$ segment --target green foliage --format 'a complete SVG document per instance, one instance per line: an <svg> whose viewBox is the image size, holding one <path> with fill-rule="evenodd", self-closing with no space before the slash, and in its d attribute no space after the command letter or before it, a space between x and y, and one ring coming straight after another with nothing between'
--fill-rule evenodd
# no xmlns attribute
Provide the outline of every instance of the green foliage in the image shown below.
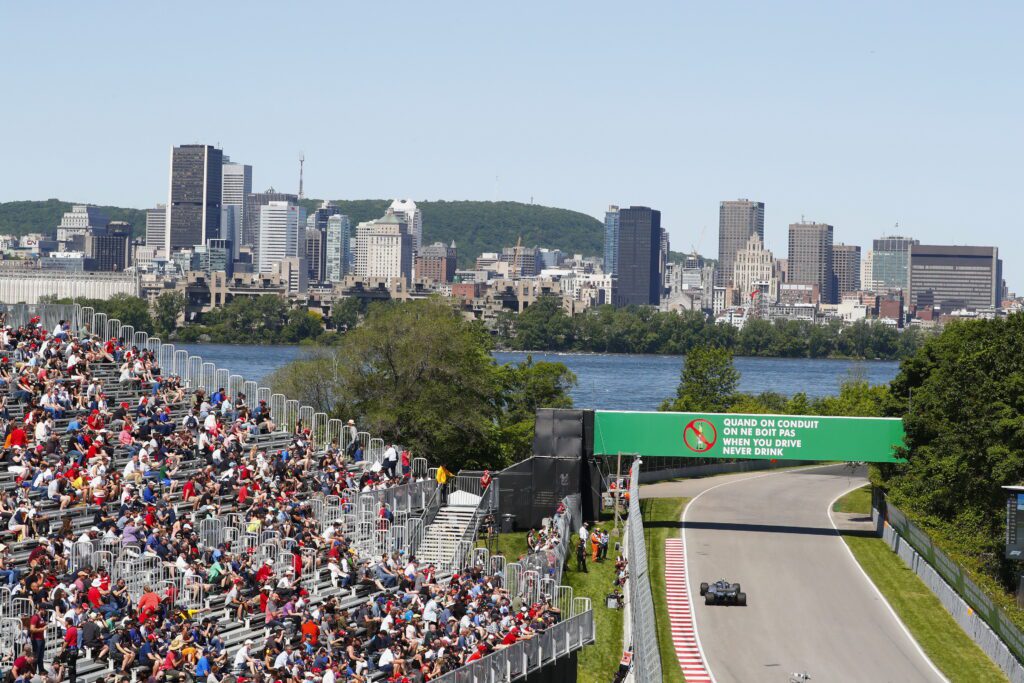
<svg viewBox="0 0 1024 683"><path fill-rule="evenodd" d="M157 296L153 308L153 317L155 333L166 340L177 329L179 316L183 313L186 303L185 296L180 292L175 290L161 293Z"/></svg>
<svg viewBox="0 0 1024 683"><path fill-rule="evenodd" d="M319 315L301 308L292 308L286 298L273 294L267 294L256 297L236 297L224 306L206 313L198 324L191 324L178 329L177 338L183 341L210 341L218 343L275 344L320 340L324 332L323 320ZM331 338L325 338L324 342L331 342Z"/></svg>
<svg viewBox="0 0 1024 683"><path fill-rule="evenodd" d="M904 417L907 465L879 467L875 481L888 489L892 501L942 543L944 549L972 573L1002 580L1006 586L1016 585L1015 567L1002 559L1005 522L1005 494L999 487L1024 482L1024 353L1024 315L1016 314L1003 319L960 322L947 325L942 333L929 339L913 357L905 361L891 385L891 393L885 407L888 414Z"/></svg>
<svg viewBox="0 0 1024 683"><path fill-rule="evenodd" d="M0 203L0 234L22 235L32 233L54 234L64 212L71 211L73 203L54 199L49 199L44 201L16 201ZM125 221L131 223L133 228L133 235L142 235L145 231L145 210L106 206L98 207L105 212L111 221Z"/></svg>
<svg viewBox="0 0 1024 683"><path fill-rule="evenodd" d="M661 409L688 412L727 412L736 399L740 373L733 366L732 353L727 349L708 346L693 348L686 356L675 400L670 404L664 403Z"/></svg>
<svg viewBox="0 0 1024 683"><path fill-rule="evenodd" d="M331 324L335 329L340 331L354 328L358 324L359 316L362 311L361 300L356 297L347 297L331 306Z"/></svg>
<svg viewBox="0 0 1024 683"><path fill-rule="evenodd" d="M519 364L499 365L490 356L489 338L479 325L466 321L440 298L399 304L372 305L363 324L341 336L337 349L319 351L277 370L268 381L274 389L340 419L355 418L362 428L398 442L451 469L470 466L499 468L530 455L536 408L572 406L568 393L576 378L560 363L533 362L532 358Z"/></svg>
<svg viewBox="0 0 1024 683"><path fill-rule="evenodd" d="M153 319L146 303L143 299L126 294L116 294L108 299L42 297L40 303L68 304L77 303L84 307L91 307L98 313L104 313L111 319L116 318L124 325L130 325L137 331L144 331L150 334L157 334Z"/></svg>
<svg viewBox="0 0 1024 683"><path fill-rule="evenodd" d="M498 321L497 332L504 345L520 350L580 351L610 353L686 354L693 348L708 344L728 348L738 355L772 357L809 358L841 357L875 359L894 359L913 352L922 343L922 334L915 329L900 333L886 325L864 321L845 326L837 322L826 325L816 325L807 321L770 321L759 319L749 320L740 332L730 325L716 323L701 312L660 312L648 307L617 308L602 306L570 318L555 300L541 299L516 317L511 314Z"/></svg>

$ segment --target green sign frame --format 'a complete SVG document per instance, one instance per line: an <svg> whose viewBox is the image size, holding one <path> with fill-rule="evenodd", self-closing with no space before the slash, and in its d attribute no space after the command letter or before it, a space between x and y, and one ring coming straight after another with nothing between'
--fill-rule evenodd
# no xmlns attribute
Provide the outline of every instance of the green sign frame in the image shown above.
<svg viewBox="0 0 1024 683"><path fill-rule="evenodd" d="M689 457L707 458L901 463L906 461L897 457L894 449L903 445L905 435L902 420L897 418L836 417L796 415L607 411L599 410L595 412L594 433L594 455L638 454L642 456Z"/></svg>

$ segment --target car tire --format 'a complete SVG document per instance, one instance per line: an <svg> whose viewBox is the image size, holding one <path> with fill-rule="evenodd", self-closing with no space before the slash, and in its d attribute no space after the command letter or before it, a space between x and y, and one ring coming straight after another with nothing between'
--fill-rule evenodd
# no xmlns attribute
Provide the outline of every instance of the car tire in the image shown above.
<svg viewBox="0 0 1024 683"><path fill-rule="evenodd" d="M715 603L715 596L712 594L708 593L704 595L705 601L705 605L714 605Z"/></svg>
<svg viewBox="0 0 1024 683"><path fill-rule="evenodd" d="M709 583L703 582L700 585L700 595L702 596L706 595L707 592L709 587Z"/></svg>
<svg viewBox="0 0 1024 683"><path fill-rule="evenodd" d="M747 595L743 592L738 592L736 598L736 604L739 606L747 606Z"/></svg>
<svg viewBox="0 0 1024 683"><path fill-rule="evenodd" d="M741 592L741 584L739 583L735 583L733 587L734 587L734 589L737 593Z"/></svg>

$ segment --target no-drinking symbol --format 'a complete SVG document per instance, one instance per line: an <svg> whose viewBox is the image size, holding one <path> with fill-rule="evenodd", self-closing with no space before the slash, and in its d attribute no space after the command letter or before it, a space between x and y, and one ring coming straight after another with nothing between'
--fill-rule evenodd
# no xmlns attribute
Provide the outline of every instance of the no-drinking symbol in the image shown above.
<svg viewBox="0 0 1024 683"><path fill-rule="evenodd" d="M698 453L702 453L707 451L713 447L717 439L717 433L713 424L703 418L699 418L693 420L687 424L684 430L683 437L684 443L690 450Z"/></svg>

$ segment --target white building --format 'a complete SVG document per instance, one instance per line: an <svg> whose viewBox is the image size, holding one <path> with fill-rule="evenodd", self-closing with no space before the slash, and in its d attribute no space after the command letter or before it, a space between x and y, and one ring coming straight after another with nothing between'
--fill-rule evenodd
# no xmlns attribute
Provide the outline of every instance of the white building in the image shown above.
<svg viewBox="0 0 1024 683"><path fill-rule="evenodd" d="M868 250L861 262L861 288L866 291L875 291L875 284L873 278L873 250Z"/></svg>
<svg viewBox="0 0 1024 683"><path fill-rule="evenodd" d="M361 279L376 278L410 278L412 273L412 238L408 231L406 222L389 208L384 217L377 220L360 223L356 230L355 275Z"/></svg>
<svg viewBox="0 0 1024 683"><path fill-rule="evenodd" d="M163 254L166 245L167 227L167 208L165 204L157 204L156 208L146 209L146 221L145 244L157 250L157 254Z"/></svg>
<svg viewBox="0 0 1024 683"><path fill-rule="evenodd" d="M127 294L136 296L140 293L136 274L131 272L91 272L73 271L67 272L56 269L41 269L21 267L1 267L0 272L0 301L7 303L17 303L36 304L44 294L61 298L85 298L108 299L116 294Z"/></svg>
<svg viewBox="0 0 1024 683"><path fill-rule="evenodd" d="M258 265L257 271L261 273L272 273L276 263L285 258L300 256L300 245L304 249L304 239L305 221L305 209L287 201L271 201L260 207Z"/></svg>
<svg viewBox="0 0 1024 683"><path fill-rule="evenodd" d="M238 249L241 244L245 202L248 195L252 193L252 166L228 161L226 157L222 167L222 208L221 239L231 239L233 255L237 257Z"/></svg>
<svg viewBox="0 0 1024 683"><path fill-rule="evenodd" d="M306 293L308 290L308 266L305 257L297 257L291 256L282 259L276 262L273 267L273 272L279 276L282 283L286 284L288 294L293 294Z"/></svg>
<svg viewBox="0 0 1024 683"><path fill-rule="evenodd" d="M741 298L746 297L756 290L760 292L762 288L756 285L767 282L768 288L767 294L769 301L776 302L778 295L778 278L775 269L775 260L771 251L764 248L763 242L758 234L754 233L749 238L744 248L737 251L735 255L733 276L734 288Z"/></svg>
<svg viewBox="0 0 1024 683"><path fill-rule="evenodd" d="M389 209L397 215L403 218L407 226L407 230L412 238L412 248L414 253L418 253L422 245L422 214L413 200L409 199L397 199L392 202Z"/></svg>
<svg viewBox="0 0 1024 683"><path fill-rule="evenodd" d="M104 229L109 221L109 217L97 207L88 205L73 205L71 210L63 214L61 222L57 227L57 238L59 251L70 251L80 249L84 243L85 236L95 229Z"/></svg>
<svg viewBox="0 0 1024 683"><path fill-rule="evenodd" d="M351 221L347 215L338 214L328 217L326 235L326 278L328 282L340 282L350 270L352 260L350 246L350 242L352 235Z"/></svg>

